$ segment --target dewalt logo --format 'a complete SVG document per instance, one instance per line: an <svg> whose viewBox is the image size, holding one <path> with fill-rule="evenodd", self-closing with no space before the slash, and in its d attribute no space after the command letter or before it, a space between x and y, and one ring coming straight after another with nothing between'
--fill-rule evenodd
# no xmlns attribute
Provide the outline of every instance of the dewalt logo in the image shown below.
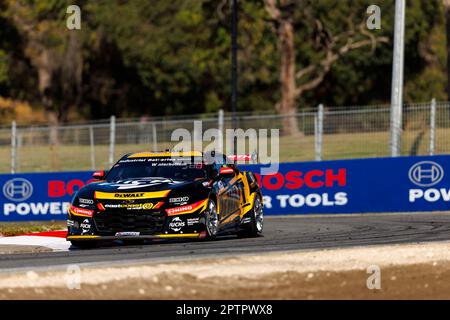
<svg viewBox="0 0 450 320"><path fill-rule="evenodd" d="M161 198L166 197L170 190L163 190L165 191L145 192L123 193L112 193L102 192L96 191L94 195L96 199L121 200L126 199L148 199Z"/></svg>
<svg viewBox="0 0 450 320"><path fill-rule="evenodd" d="M143 198L145 194L146 193L115 193L114 196L114 198L118 198L123 199L123 198L127 199L132 198Z"/></svg>

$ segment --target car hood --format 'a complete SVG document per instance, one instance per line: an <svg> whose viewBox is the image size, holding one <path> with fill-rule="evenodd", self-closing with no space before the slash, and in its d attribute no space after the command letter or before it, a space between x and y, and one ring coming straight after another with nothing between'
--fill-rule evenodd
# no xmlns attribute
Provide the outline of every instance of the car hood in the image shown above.
<svg viewBox="0 0 450 320"><path fill-rule="evenodd" d="M94 182L83 187L78 193L79 196L92 196L94 192L117 193L123 193L146 192L169 190L179 190L189 188L203 187L202 183L206 180L189 180L187 181L175 180L164 178L151 178L128 179L116 181L104 181Z"/></svg>

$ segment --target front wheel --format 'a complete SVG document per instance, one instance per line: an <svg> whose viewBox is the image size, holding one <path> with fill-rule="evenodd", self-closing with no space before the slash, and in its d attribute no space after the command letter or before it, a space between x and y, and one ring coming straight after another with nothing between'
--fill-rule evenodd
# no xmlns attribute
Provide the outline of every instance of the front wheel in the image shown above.
<svg viewBox="0 0 450 320"><path fill-rule="evenodd" d="M208 207L206 211L205 212L205 219L206 239L213 240L217 235L219 223L217 212L216 203L211 198L208 203Z"/></svg>
<svg viewBox="0 0 450 320"><path fill-rule="evenodd" d="M249 226L246 229L239 232L237 236L244 237L256 237L262 234L263 228L264 218L263 205L261 200L258 195L255 199L252 210L249 212L250 218Z"/></svg>

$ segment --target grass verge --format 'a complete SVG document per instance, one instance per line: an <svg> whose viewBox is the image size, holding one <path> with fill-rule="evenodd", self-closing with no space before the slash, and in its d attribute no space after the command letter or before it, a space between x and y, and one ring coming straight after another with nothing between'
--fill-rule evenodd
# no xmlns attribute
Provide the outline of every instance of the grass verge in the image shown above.
<svg viewBox="0 0 450 320"><path fill-rule="evenodd" d="M28 142L22 147L17 149L17 172L37 172L91 170L93 165L91 155L91 149L89 145L77 145L63 144L56 146L50 146ZM324 134L323 139L323 160L360 158L389 157L389 132L384 130L379 132L345 133ZM279 144L279 162L313 161L315 157L315 142L313 134L302 136L288 136L280 137ZM429 134L428 130L406 130L402 139L402 155L427 155L429 151ZM449 139L450 129L446 128L436 128L436 139L435 154L447 154L450 149ZM96 169L109 169L109 145L95 145L94 152L94 161ZM130 144L116 144L114 160L125 154L131 152L151 150L151 144ZM10 172L10 146L0 146L0 172ZM173 147L175 143L161 143L157 144L160 151ZM205 142L203 147L207 146L210 142Z"/></svg>
<svg viewBox="0 0 450 320"><path fill-rule="evenodd" d="M66 221L44 221L40 222L6 222L0 223L0 236L11 236L30 233L35 232L43 232L47 231L60 230L66 228Z"/></svg>

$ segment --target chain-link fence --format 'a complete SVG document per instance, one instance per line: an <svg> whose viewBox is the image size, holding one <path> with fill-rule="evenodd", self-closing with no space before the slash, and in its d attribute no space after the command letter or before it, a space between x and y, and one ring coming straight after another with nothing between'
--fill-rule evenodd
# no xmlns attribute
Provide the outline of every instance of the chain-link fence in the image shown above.
<svg viewBox="0 0 450 320"><path fill-rule="evenodd" d="M106 168L121 155L129 152L171 149L177 142L170 141L174 129L183 128L193 133L195 121L202 120L202 133L211 128L232 129L232 119L230 114L219 113L186 117L127 119L115 119L54 127L30 126L4 127L0 129L0 172L12 172L67 171ZM378 157L390 157L390 106L385 106L344 107L325 107L312 112L300 112L290 116L283 116L271 113L239 113L237 117L238 129L280 129L279 149L280 153L279 160L283 162ZM402 155L450 154L450 103L430 103L406 105L403 109ZM286 123L290 123L290 132L286 131Z"/></svg>
<svg viewBox="0 0 450 320"><path fill-rule="evenodd" d="M323 132L323 159L386 157L390 156L390 106L375 106L367 108L355 107L342 111L331 109L324 111ZM403 109L401 147L401 155L406 156L443 154L450 153L450 103L427 103L406 105Z"/></svg>

